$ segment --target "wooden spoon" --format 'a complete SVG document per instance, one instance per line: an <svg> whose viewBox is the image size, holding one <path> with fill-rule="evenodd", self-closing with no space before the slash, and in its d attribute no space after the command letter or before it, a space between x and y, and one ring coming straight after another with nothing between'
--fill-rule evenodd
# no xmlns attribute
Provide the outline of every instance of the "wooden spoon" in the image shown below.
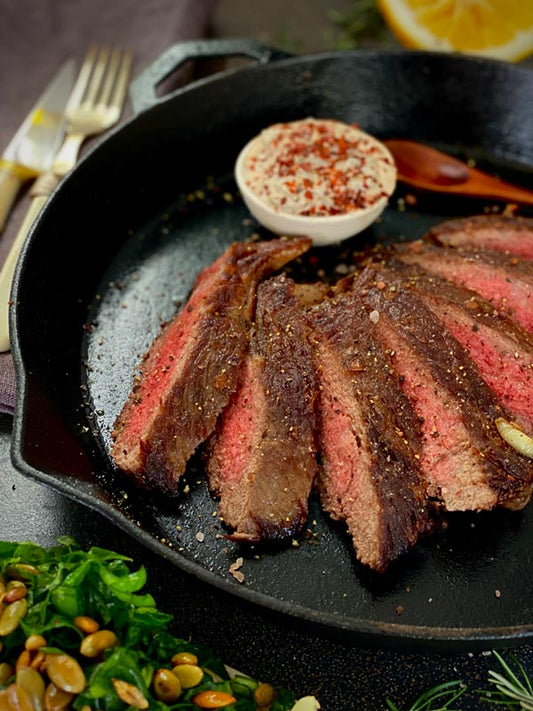
<svg viewBox="0 0 533 711"><path fill-rule="evenodd" d="M385 140L385 144L395 158L398 172L398 179L415 187L438 192L489 198L511 202L533 205L533 191L504 182L481 171L467 166L464 162L430 147L408 140Z"/></svg>

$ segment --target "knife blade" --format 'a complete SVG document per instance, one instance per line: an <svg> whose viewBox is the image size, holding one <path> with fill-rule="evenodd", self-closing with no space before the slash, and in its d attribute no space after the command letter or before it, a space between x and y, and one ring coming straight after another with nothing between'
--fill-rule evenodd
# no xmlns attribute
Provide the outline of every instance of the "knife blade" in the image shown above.
<svg viewBox="0 0 533 711"><path fill-rule="evenodd" d="M63 113L75 81L75 62L71 58L61 66L23 122L4 151L0 160L0 232L2 231L16 196L23 183L38 176L42 172L49 168L63 134Z"/></svg>

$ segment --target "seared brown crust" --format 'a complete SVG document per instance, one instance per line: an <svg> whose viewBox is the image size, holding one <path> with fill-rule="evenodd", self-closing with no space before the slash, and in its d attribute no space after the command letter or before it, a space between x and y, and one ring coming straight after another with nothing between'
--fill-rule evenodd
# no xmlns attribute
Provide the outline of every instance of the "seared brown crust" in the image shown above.
<svg viewBox="0 0 533 711"><path fill-rule="evenodd" d="M284 276L269 279L258 288L255 330L238 389L225 410L214 434L209 440L206 452L206 471L210 487L220 498L220 511L225 522L234 532L230 537L236 540L251 542L282 539L298 532L307 520L308 499L317 468L315 438L316 429L314 403L317 391L309 341L309 328L298 299L294 294L294 282Z"/></svg>
<svg viewBox="0 0 533 711"><path fill-rule="evenodd" d="M501 313L507 316L529 332L533 332L533 263L518 257L484 249L466 248L449 249L445 247L433 246L417 240L417 242L393 246L392 252L401 260L409 264L416 264L431 273L476 292Z"/></svg>
<svg viewBox="0 0 533 711"><path fill-rule="evenodd" d="M425 484L418 467L419 440L419 424L413 409L393 376L388 358L373 335L372 323L363 303L355 292L348 292L309 311L315 330L314 335L320 391L319 400L320 451L322 463L318 484L323 506L335 518L346 522L359 560L376 570L383 571L389 563L416 542L420 535L430 527Z"/></svg>
<svg viewBox="0 0 533 711"><path fill-rule="evenodd" d="M113 432L112 458L120 469L135 476L139 483L146 486L156 486L164 491L175 492L180 478L191 455L213 430L217 419L237 385L239 367L248 348L257 284L259 280L310 248L310 240L302 238L293 240L276 240L247 244L235 243L212 265L202 273L188 302L178 315L164 328L153 344L143 363L132 392L116 422Z"/></svg>
<svg viewBox="0 0 533 711"><path fill-rule="evenodd" d="M414 290L417 294L468 352L483 378L492 389L503 406L527 434L533 435L533 336L499 313L487 302L474 292L428 273L414 265L406 265L393 260L387 265L404 287Z"/></svg>
<svg viewBox="0 0 533 711"><path fill-rule="evenodd" d="M427 370L437 385L450 395L459 406L462 414L461 418L469 434L472 444L482 459L487 484L495 495L495 503L510 508L522 508L530 498L533 479L531 463L502 440L495 425L497 417L508 417L494 393L487 385L468 353L418 296L414 289L406 288L404 283L391 272L384 269L373 270L368 268L353 286L364 293L365 301L379 313L384 315L401 338L426 365ZM470 508L488 508L485 504L476 506L474 501ZM408 363L403 362L401 368L409 367Z"/></svg>
<svg viewBox="0 0 533 711"><path fill-rule="evenodd" d="M425 237L428 241L451 247L469 247L489 249L510 254L527 259L533 260L533 219L529 218L499 215L480 215L471 217L449 220L431 228Z"/></svg>

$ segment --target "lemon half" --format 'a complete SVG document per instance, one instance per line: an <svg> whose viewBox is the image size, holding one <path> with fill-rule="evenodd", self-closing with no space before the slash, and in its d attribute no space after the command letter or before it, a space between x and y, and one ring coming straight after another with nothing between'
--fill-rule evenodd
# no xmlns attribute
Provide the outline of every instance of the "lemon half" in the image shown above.
<svg viewBox="0 0 533 711"><path fill-rule="evenodd" d="M533 53L533 0L377 0L378 6L388 26L403 46L408 48L444 51L455 51L512 61L516 61Z"/></svg>

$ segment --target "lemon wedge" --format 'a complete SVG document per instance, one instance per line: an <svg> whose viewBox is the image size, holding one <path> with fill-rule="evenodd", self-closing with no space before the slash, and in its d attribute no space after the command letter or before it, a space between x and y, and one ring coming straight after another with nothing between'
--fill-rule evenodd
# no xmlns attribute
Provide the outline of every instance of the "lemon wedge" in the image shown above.
<svg viewBox="0 0 533 711"><path fill-rule="evenodd" d="M403 46L409 48L442 51L453 51L480 55L503 60L516 61L533 53L533 2L529 0L377 0L378 6L387 25Z"/></svg>

